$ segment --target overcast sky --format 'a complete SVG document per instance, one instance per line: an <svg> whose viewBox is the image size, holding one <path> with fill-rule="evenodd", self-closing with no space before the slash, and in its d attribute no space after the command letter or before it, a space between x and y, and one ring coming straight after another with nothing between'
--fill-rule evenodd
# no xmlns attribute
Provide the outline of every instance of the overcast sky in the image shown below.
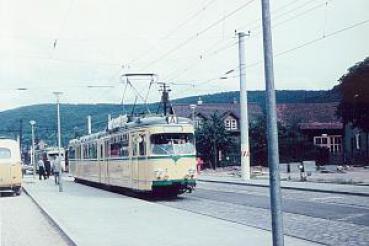
<svg viewBox="0 0 369 246"><path fill-rule="evenodd" d="M70 103L121 103L124 86L119 76L124 73L154 73L159 75L159 80L172 83L172 98L234 90L239 90L238 67L238 49L235 31L251 31L251 36L246 40L247 80L249 90L265 89L262 63L261 8L260 0L134 0L0 0L0 110L31 104L55 102L52 91L63 91L62 101ZM275 58L275 81L277 89L331 89L348 67L369 55L369 0L272 0L273 47ZM149 81L139 80L131 82L142 95L146 95ZM157 87L152 86L149 101L159 101ZM134 101L133 89L127 89L126 102ZM109 84L112 88L87 88ZM228 74L228 79L218 79L231 70L235 71Z"/></svg>

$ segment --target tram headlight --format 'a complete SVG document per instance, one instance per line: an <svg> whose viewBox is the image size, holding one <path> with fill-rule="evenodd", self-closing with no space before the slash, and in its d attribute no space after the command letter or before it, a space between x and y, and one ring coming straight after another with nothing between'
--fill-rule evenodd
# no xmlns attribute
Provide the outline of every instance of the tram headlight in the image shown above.
<svg viewBox="0 0 369 246"><path fill-rule="evenodd" d="M188 171L189 176L193 178L196 172L196 169L190 168Z"/></svg>
<svg viewBox="0 0 369 246"><path fill-rule="evenodd" d="M154 172L156 179L161 179L164 173L165 172L161 169L158 169L154 170Z"/></svg>

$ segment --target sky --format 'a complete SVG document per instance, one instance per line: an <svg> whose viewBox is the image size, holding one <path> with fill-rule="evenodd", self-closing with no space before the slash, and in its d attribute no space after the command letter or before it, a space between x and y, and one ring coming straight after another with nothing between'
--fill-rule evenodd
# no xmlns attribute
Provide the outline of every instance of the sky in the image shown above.
<svg viewBox="0 0 369 246"><path fill-rule="evenodd" d="M33 104L56 102L52 91L62 91L61 103L121 103L123 97L125 103L133 102L137 96L139 102L146 98L150 102L159 100L158 84L154 83L149 87L151 78L130 78L131 86L126 86L126 79L120 75L128 73L155 73L154 82L165 82L171 85L171 98L239 90L238 55L237 32L250 32L250 36L245 39L247 90L264 90L263 51L261 23L261 0L134 0L0 0L0 111ZM276 89L301 89L316 90L332 88L349 67L369 56L369 0L271 0L275 82Z"/></svg>

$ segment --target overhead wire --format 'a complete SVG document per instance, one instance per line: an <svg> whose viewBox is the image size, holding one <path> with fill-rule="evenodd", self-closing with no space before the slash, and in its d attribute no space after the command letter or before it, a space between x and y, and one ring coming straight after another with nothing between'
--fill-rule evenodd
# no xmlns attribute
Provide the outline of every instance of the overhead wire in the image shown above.
<svg viewBox="0 0 369 246"><path fill-rule="evenodd" d="M218 19L214 22L201 30L188 38L176 46L164 53L163 55L159 56L159 58L152 61L141 69L145 70L150 67L159 62L171 54L177 51L200 36L213 28L221 23L225 20L229 18L248 6L256 0L250 0L235 9L231 11L227 14Z"/></svg>
<svg viewBox="0 0 369 246"><path fill-rule="evenodd" d="M290 53L303 48L309 46L318 42L334 36L336 35L344 32L363 25L369 23L369 18L367 19L366 19L356 23L337 30L326 34L325 36L321 36L308 41L294 47L285 50L280 52L278 52L272 57L276 58ZM204 81L206 82L199 83L195 85L195 87L202 86L216 80L219 80L219 77L217 77ZM256 66L262 64L262 61L258 61L245 66L248 68ZM234 78L239 76L237 75L233 75L235 76L231 76L228 78ZM237 66L236 68L233 69L237 69Z"/></svg>
<svg viewBox="0 0 369 246"><path fill-rule="evenodd" d="M196 12L188 18L187 18L182 22L170 31L165 37L165 38L169 38L170 37L176 32L179 30L181 30L181 27L185 26L187 24L202 13L212 4L218 0L210 0L198 11ZM150 47L150 48L141 53L137 56L128 62L128 64L133 64L140 60L145 56L150 53L153 49L153 47ZM111 81L122 71L120 70L119 70L113 74L110 78L110 82ZM121 67L124 67L124 64L120 64ZM203 1L203 3L205 2L207 1Z"/></svg>
<svg viewBox="0 0 369 246"><path fill-rule="evenodd" d="M163 37L163 39L167 39L171 37L179 30L200 15L211 5L217 1L218 0L210 0L199 10L195 12L195 13L191 15L170 31L169 30L168 34ZM136 62L144 57L148 54L153 50L153 47L149 48L151 49L148 49L140 55L135 58L128 63L131 64L132 64Z"/></svg>
<svg viewBox="0 0 369 246"><path fill-rule="evenodd" d="M303 12L289 18L288 19L276 24L274 24L272 28L279 26L299 17L300 17L314 10L326 5L327 1L325 3L314 6L304 11ZM282 13L275 16L273 16L273 20L278 19L285 16L310 4L315 1L322 1L320 0L314 0L312 1L304 2L304 3ZM229 44L224 45L226 46L221 47L218 49L211 52L210 51L208 55L202 55L202 60L203 60L219 53L233 47L234 46L238 44L239 43L233 41ZM293 1L283 6L272 12L275 14L288 7L299 2L299 0L297 1ZM182 76L183 72L188 72L192 68L194 63L196 63L196 61L195 61L185 68L179 72L174 74L177 75L180 73ZM250 23L256 23L260 21L260 18L257 19ZM172 75L169 78L171 79L169 80L173 80L177 77ZM334 1L332 0L327 0L330 1Z"/></svg>

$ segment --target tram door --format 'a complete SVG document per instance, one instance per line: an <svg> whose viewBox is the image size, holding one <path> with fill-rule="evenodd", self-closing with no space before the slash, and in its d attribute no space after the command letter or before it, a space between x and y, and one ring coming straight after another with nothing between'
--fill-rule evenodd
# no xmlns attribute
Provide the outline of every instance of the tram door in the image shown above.
<svg viewBox="0 0 369 246"><path fill-rule="evenodd" d="M131 166L132 175L131 176L131 180L132 188L135 189L139 189L139 148L139 135L135 135L132 135L131 140L132 151Z"/></svg>
<svg viewBox="0 0 369 246"><path fill-rule="evenodd" d="M136 189L142 189L141 184L145 182L145 167L144 163L145 151L145 135L142 131L141 133L138 133L132 137L132 166L133 188Z"/></svg>
<svg viewBox="0 0 369 246"><path fill-rule="evenodd" d="M106 175L104 171L104 152L105 154L104 147L104 142L102 141L98 141L97 144L97 157L98 167L99 181L100 183L105 181L105 175ZM106 171L106 168L105 169Z"/></svg>

